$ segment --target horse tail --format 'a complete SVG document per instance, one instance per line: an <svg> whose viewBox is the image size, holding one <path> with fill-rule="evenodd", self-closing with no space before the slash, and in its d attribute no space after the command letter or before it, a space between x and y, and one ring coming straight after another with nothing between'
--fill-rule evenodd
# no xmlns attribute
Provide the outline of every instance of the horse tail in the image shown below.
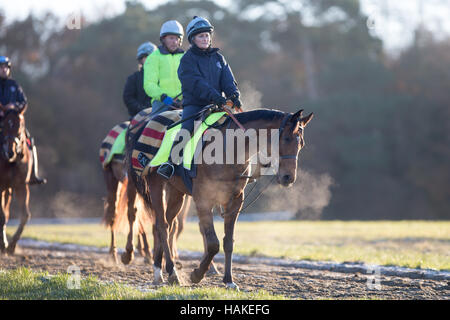
<svg viewBox="0 0 450 320"><path fill-rule="evenodd" d="M113 231L122 231L126 230L127 226L127 188L128 180L124 179L123 181L119 181L117 186L117 190L115 190L115 202L111 204L111 194L108 195L108 198L104 199L104 214L102 222L105 226ZM110 165L105 168L105 175L114 175L113 171ZM110 198L110 201L107 200Z"/></svg>
<svg viewBox="0 0 450 320"><path fill-rule="evenodd" d="M130 132L128 129L126 134L125 161L125 166L127 169L128 176L129 178L136 188L137 192L143 199L146 206L149 211L152 211L150 196L150 192L148 184L145 178L138 176L133 168L131 159L133 151L138 139L145 127L145 125L141 125L141 126L138 130L134 132Z"/></svg>

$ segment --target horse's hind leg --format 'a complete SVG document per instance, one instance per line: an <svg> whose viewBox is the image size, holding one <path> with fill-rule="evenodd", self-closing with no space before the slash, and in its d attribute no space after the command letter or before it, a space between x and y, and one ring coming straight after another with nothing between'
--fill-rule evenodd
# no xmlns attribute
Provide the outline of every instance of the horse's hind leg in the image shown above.
<svg viewBox="0 0 450 320"><path fill-rule="evenodd" d="M185 195L174 188L170 186L169 196L167 202L166 217L169 228L169 238L167 244L168 245L165 249L166 261L166 270L169 274L168 282L172 284L179 284L178 276L175 269L173 268L175 259L173 253L175 249L176 252L176 245L174 240L176 237L177 228L178 224L177 217L184 203ZM166 249L169 249L167 254ZM171 256L169 258L168 252Z"/></svg>
<svg viewBox="0 0 450 320"><path fill-rule="evenodd" d="M29 210L29 189L28 184L24 184L17 188L15 190L21 213L20 224L12 238L11 242L7 248L7 254L13 255L18 241L23 231L26 224L29 220L31 218L31 214Z"/></svg>
<svg viewBox="0 0 450 320"><path fill-rule="evenodd" d="M137 210L135 206L136 194L137 191L130 181L128 181L127 190L126 189L127 195L127 206L128 214L129 230L126 247L124 252L121 257L122 262L126 265L130 263L134 258L134 247L133 243L134 231L134 225L136 218Z"/></svg>
<svg viewBox="0 0 450 320"><path fill-rule="evenodd" d="M147 178L149 185L152 206L155 213L155 223L156 231L159 242L158 247L155 247L154 263L155 279L155 283L159 283L162 279L161 274L161 269L162 255L164 252L165 260L165 266L169 276L168 280L170 284L179 284L179 279L175 269L169 242L169 233L173 222L180 210L184 200L184 194L181 193L168 185L167 191L168 195L166 210L164 205L163 192L165 181L158 175L153 175Z"/></svg>
<svg viewBox="0 0 450 320"><path fill-rule="evenodd" d="M9 189L6 189L1 192L0 193L1 198L0 209L0 252L1 254L5 253L7 246L8 248L8 243L6 235L6 226L8 219L9 213L9 209L12 197Z"/></svg>
<svg viewBox="0 0 450 320"><path fill-rule="evenodd" d="M150 251L150 247L148 242L147 235L145 231L145 227L144 222L142 219L142 212L139 212L138 221L138 229L139 227L138 238L139 247L138 249L142 257L144 257L144 262L150 264L152 260L152 254Z"/></svg>
<svg viewBox="0 0 450 320"><path fill-rule="evenodd" d="M115 230L116 210L116 202L118 183L118 179L114 175L111 165L104 169L104 175L107 191L107 199L105 200L104 217L104 221L109 227L111 231L111 239L110 248L109 252L114 262L117 263L117 251L115 237Z"/></svg>

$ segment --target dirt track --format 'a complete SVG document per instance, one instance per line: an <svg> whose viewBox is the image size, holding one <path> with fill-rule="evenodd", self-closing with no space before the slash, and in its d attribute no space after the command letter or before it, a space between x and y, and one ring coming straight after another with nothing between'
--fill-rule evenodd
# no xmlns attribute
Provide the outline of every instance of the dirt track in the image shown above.
<svg viewBox="0 0 450 320"><path fill-rule="evenodd" d="M312 299L349 299L368 298L391 299L450 299L450 284L447 280L413 279L409 277L402 277L381 275L381 290L369 289L367 283L368 275L363 273L346 273L262 264L234 262L234 273L235 281L242 291L252 291L260 289L264 289L274 294L281 294L289 298ZM22 266L36 270L43 270L52 274L67 272L68 267L75 264L80 267L82 275L92 274L104 281L116 281L128 284L143 289L156 289L152 284L152 266L144 263L143 257L137 256L130 266L113 264L106 253L79 251L69 251L27 248L18 248L16 256L0 256L0 269L12 269ZM189 280L189 274L198 263L198 258L185 258L180 260L184 267L178 272L184 278L184 285L194 286L223 286L221 275L207 276L199 285L192 285ZM217 265L219 270L223 272L223 261L219 261Z"/></svg>

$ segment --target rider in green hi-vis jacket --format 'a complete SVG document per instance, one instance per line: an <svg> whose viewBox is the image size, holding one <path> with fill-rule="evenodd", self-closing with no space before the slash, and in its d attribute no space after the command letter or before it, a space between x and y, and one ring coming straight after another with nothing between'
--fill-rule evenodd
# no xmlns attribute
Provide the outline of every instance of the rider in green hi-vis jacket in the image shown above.
<svg viewBox="0 0 450 320"><path fill-rule="evenodd" d="M152 97L152 115L169 110L172 105L176 104L176 98L181 99L181 84L177 73L180 62L184 52L181 48L181 45L184 33L183 28L179 22L174 20L171 20L164 23L161 28L160 35L161 45L149 56L144 65L144 89L147 94Z"/></svg>

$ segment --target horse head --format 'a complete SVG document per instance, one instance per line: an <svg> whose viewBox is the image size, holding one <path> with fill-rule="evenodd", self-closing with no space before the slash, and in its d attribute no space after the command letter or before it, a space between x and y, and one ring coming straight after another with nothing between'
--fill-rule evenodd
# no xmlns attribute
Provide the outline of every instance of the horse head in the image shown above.
<svg viewBox="0 0 450 320"><path fill-rule="evenodd" d="M283 120L280 129L279 140L280 138L279 147L279 157L280 159L277 177L278 183L284 186L290 186L295 182L297 174L298 154L305 144L304 137L304 130L306 126L313 117L313 112L304 118L302 114L303 109L293 114L287 114Z"/></svg>
<svg viewBox="0 0 450 320"><path fill-rule="evenodd" d="M21 141L21 137L24 132L24 118L23 113L16 110L8 110L5 114L3 119L2 142L2 155L7 161L11 163L15 161L17 157L21 152L22 145Z"/></svg>

